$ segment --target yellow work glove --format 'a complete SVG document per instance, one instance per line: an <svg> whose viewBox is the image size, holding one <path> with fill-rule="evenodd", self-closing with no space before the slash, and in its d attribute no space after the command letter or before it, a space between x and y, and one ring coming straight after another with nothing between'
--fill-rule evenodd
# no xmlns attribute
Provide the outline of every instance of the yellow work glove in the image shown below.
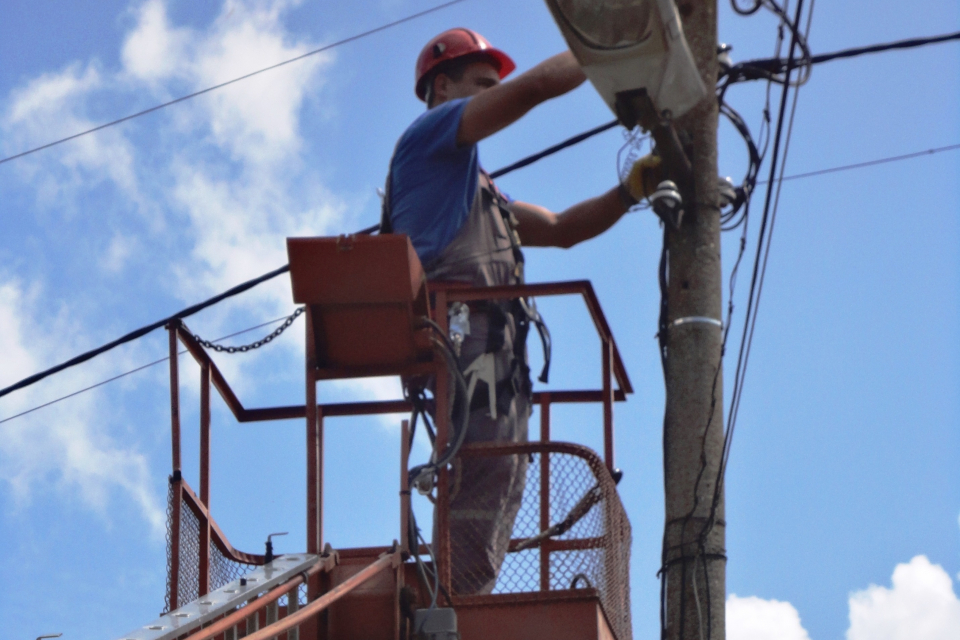
<svg viewBox="0 0 960 640"><path fill-rule="evenodd" d="M637 160L632 167L624 185L635 200L639 201L651 195L657 188L662 179L661 157L649 154Z"/></svg>

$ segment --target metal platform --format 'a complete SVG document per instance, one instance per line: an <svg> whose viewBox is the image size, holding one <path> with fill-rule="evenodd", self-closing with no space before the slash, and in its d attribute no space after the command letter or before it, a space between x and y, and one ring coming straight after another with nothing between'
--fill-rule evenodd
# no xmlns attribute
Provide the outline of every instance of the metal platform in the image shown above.
<svg viewBox="0 0 960 640"><path fill-rule="evenodd" d="M381 309L384 322L400 323L405 345L384 368L370 362L331 342L331 334L350 329L337 319L341 313L303 287L298 289L308 307L306 327L306 403L300 406L245 408L213 361L181 321L169 324L172 458L168 512L168 615L124 637L130 640L222 640L250 639L399 640L410 637L410 610L431 605L412 558L428 550L409 541L405 514L409 512L407 424L401 430L399 543L384 548L324 550L323 472L325 423L336 417L408 412L413 408L405 398L390 401L317 404L315 386L325 380L377 372L398 375L436 375L436 421L438 442L444 443L448 433L444 359L431 357L419 332L423 313L429 313L441 332L447 332L447 309L451 303L536 296L576 296L584 301L600 340L601 381L597 388L541 391L532 395L540 417L539 441L507 445L493 444L464 446L456 459L498 456L523 457L527 473L522 508L516 519L509 548L493 594L458 595L451 581L450 527L446 516L454 479L449 468L440 470L436 498L439 525L430 556L422 555L446 590L442 605L455 608L462 640L550 638L554 640L632 640L629 598L630 526L615 487L613 406L633 391L612 334L589 281L482 288L446 283L423 283L420 271L410 269L380 269L359 274L369 278L387 270L392 275L390 304L402 306L402 312ZM234 550L210 513L210 473L211 387L215 389L239 422L306 418L307 554L280 558L264 568L265 556ZM196 494L182 477L178 349L181 342L200 366L200 488ZM603 451L599 454L580 445L551 441L551 407L566 403L599 403L602 407ZM308 273L291 273L295 283L317 281L322 275L308 270L329 267L365 243L325 239L323 260L307 260ZM370 300L352 300L339 288L332 295L337 305L367 305ZM393 239L392 254L399 262L412 256ZM249 575L243 592L237 591L243 574Z"/></svg>

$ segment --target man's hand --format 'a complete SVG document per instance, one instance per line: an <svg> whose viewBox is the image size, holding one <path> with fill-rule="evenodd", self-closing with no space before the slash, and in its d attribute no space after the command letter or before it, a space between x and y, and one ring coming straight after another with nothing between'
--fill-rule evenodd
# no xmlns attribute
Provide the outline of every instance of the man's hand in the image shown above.
<svg viewBox="0 0 960 640"><path fill-rule="evenodd" d="M654 192L662 178L661 160L658 156L646 155L635 162L624 184L617 187L600 196L583 201L558 214L536 205L514 201L509 206L517 219L519 235L523 244L531 246L550 246L567 248L598 235L613 226L630 207L629 197L636 202Z"/></svg>
<svg viewBox="0 0 960 640"><path fill-rule="evenodd" d="M568 92L582 84L586 78L572 53L567 51L550 58L515 78L484 90L472 97L463 112L457 135L457 143L464 146L474 144L510 125L540 103Z"/></svg>
<svg viewBox="0 0 960 640"><path fill-rule="evenodd" d="M634 163L624 185L635 200L639 201L650 196L657 188L662 179L661 160L659 156L649 154L642 157Z"/></svg>

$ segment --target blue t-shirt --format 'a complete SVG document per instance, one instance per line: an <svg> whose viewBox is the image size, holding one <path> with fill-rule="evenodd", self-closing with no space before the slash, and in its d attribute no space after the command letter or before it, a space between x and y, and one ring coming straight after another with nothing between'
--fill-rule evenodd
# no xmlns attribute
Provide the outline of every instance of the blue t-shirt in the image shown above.
<svg viewBox="0 0 960 640"><path fill-rule="evenodd" d="M478 184L479 164L476 145L458 146L456 139L461 117L469 97L446 102L427 111L415 120L398 141L390 166L390 198L391 220L394 232L408 234L422 264L430 264L455 237L468 217Z"/></svg>

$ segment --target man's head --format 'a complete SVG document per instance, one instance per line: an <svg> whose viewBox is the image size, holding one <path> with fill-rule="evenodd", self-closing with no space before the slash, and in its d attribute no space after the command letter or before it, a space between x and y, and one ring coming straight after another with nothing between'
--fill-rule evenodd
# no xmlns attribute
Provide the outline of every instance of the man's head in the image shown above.
<svg viewBox="0 0 960 640"><path fill-rule="evenodd" d="M495 85L515 68L514 62L503 52L492 47L488 41L479 34L468 29L456 28L447 31L435 37L424 47L417 60L415 89L418 97L426 102L429 108L452 99L472 96L486 88Z"/></svg>
<svg viewBox="0 0 960 640"><path fill-rule="evenodd" d="M429 108L457 98L470 97L487 88L494 86L500 82L499 70L493 61L486 58L478 57L474 59L461 59L453 61L444 67L439 68L433 72L426 82L426 91L425 100Z"/></svg>

